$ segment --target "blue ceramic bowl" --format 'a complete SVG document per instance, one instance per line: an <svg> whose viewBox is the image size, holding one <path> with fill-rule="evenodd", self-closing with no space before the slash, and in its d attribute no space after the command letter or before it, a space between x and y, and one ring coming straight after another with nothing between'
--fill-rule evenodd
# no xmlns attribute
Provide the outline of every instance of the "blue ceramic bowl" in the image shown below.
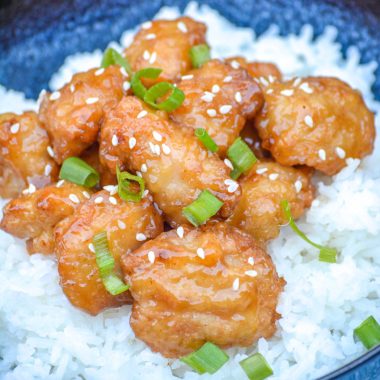
<svg viewBox="0 0 380 380"><path fill-rule="evenodd" d="M10 88L25 92L28 97L36 98L42 88L46 88L51 75L61 66L66 56L81 51L92 51L97 48L104 49L109 41L119 39L123 31L151 18L164 5L177 5L184 9L188 0L102 0L0 0L0 83ZM266 30L270 24L277 24L283 34L298 33L302 25L306 23L312 24L317 35L328 25L334 25L339 31L339 40L345 49L351 45L355 45L360 49L363 62L374 61L380 62L380 0L374 0L200 0L198 2L208 4L239 26L250 26L259 34ZM324 377L323 380L373 380L380 379L380 345L348 365ZM378 70L376 82L373 89L380 100L380 70Z"/></svg>

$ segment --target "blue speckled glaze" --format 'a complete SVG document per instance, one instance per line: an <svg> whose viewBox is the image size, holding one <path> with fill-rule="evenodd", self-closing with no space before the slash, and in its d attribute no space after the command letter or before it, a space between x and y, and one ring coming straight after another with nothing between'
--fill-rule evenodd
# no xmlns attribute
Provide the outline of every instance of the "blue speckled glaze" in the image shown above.
<svg viewBox="0 0 380 380"><path fill-rule="evenodd" d="M79 51L92 51L97 48L104 49L109 41L119 39L123 31L151 18L163 5L176 5L183 9L189 1L185 0L66 0L0 0L0 83L10 88L25 92L28 97L36 98L41 89L46 88L51 75L61 66L66 56ZM303 24L308 23L312 24L318 36L327 25L334 25L339 31L338 39L345 49L351 45L355 45L360 49L363 62L374 60L380 63L380 0L224 0L201 0L197 2L208 4L239 26L251 26L259 35L273 23L279 26L282 34L298 33ZM329 375L325 376L322 380L373 380L380 379L380 347L377 347L362 357ZM380 100L380 69L373 89Z"/></svg>

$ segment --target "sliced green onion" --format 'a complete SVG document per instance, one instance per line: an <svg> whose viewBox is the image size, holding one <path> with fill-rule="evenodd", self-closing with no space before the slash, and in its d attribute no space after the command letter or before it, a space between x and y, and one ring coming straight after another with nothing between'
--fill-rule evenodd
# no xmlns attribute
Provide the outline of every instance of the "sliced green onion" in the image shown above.
<svg viewBox="0 0 380 380"><path fill-rule="evenodd" d="M370 349L380 344L380 325L372 315L364 321L356 328L354 329L354 333L356 337L360 340L367 349Z"/></svg>
<svg viewBox="0 0 380 380"><path fill-rule="evenodd" d="M273 370L269 365L266 360L259 352L253 355L239 362L239 363L250 380L261 380L265 379L273 374Z"/></svg>
<svg viewBox="0 0 380 380"><path fill-rule="evenodd" d="M104 53L101 64L101 67L106 68L111 65L118 65L124 68L130 77L131 75L132 77L132 70L130 65L127 59L125 58L113 48L108 48Z"/></svg>
<svg viewBox="0 0 380 380"><path fill-rule="evenodd" d="M142 198L145 188L145 184L144 179L138 176L134 175L127 172L121 172L117 166L118 195L124 200L127 201L139 202ZM131 189L131 182L136 182L139 186L139 190L140 191L136 192Z"/></svg>
<svg viewBox="0 0 380 380"><path fill-rule="evenodd" d="M158 78L162 70L158 68L147 68L140 70L133 75L131 81L131 87L133 91L134 94L138 97L143 100L147 90L146 88L141 81L141 78L145 78L154 79Z"/></svg>
<svg viewBox="0 0 380 380"><path fill-rule="evenodd" d="M208 373L212 374L218 371L229 359L228 355L225 352L215 345L207 341L201 348L194 352L188 355L181 358L180 360L196 371L200 374Z"/></svg>
<svg viewBox="0 0 380 380"><path fill-rule="evenodd" d="M124 283L114 272L115 262L113 257L109 250L109 246L106 232L104 231L97 234L93 238L93 243L95 251L96 261L99 270L100 276L105 287L108 292L113 295L117 295L124 292L129 289L129 285L124 284Z"/></svg>
<svg viewBox="0 0 380 380"><path fill-rule="evenodd" d="M198 128L195 130L195 134L198 138L203 144L206 148L212 152L216 152L218 150L218 146L215 142L210 136L204 128Z"/></svg>
<svg viewBox="0 0 380 380"><path fill-rule="evenodd" d="M87 187L94 187L99 181L100 176L98 172L84 161L79 158L75 157L71 157L66 159L63 163L60 171L59 178L62 179L67 180L73 183Z"/></svg>
<svg viewBox="0 0 380 380"><path fill-rule="evenodd" d="M223 205L223 203L217 198L208 190L203 190L200 194L196 200L189 205L183 209L182 213L194 226L198 226L206 222L210 218L216 214Z"/></svg>
<svg viewBox="0 0 380 380"><path fill-rule="evenodd" d="M146 91L144 97L144 101L151 106L156 109L162 110L170 112L180 107L183 102L185 98L183 91L176 87L172 84L168 82L161 82L154 85L147 90ZM171 91L171 95L165 100L159 103L156 101Z"/></svg>
<svg viewBox="0 0 380 380"><path fill-rule="evenodd" d="M209 47L205 44L202 44L194 46L190 49L190 56L193 68L198 68L202 66L205 63L210 60L211 56L210 55L210 51Z"/></svg>
<svg viewBox="0 0 380 380"><path fill-rule="evenodd" d="M289 201L285 200L281 200L281 206L289 222L290 227L305 241L319 250L319 260L324 262L333 263L337 263L337 253L336 249L322 246L312 241L299 229L294 220L291 213Z"/></svg>
<svg viewBox="0 0 380 380"><path fill-rule="evenodd" d="M252 151L247 144L243 141L241 137L238 137L234 142L229 148L227 152L228 157L232 163L234 168L231 174L231 178L236 179L242 174L251 168L257 161L257 159Z"/></svg>

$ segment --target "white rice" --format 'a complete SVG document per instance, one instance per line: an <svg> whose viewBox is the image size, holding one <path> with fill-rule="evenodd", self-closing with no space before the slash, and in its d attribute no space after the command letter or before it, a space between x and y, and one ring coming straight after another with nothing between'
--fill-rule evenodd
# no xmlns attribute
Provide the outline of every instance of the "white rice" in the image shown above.
<svg viewBox="0 0 380 380"><path fill-rule="evenodd" d="M305 243L288 228L283 228L280 236L271 243L269 248L280 275L285 277L287 284L277 310L282 314L275 337L269 340L261 339L253 348L228 350L235 357L213 376L203 374L202 379L244 379L245 375L237 362L257 350L265 356L274 370L273 379L310 379L325 374L362 354L365 350L361 344L354 342L352 331L358 324L371 314L380 321L380 257L379 253L380 237L380 149L378 138L373 156L362 161L350 159L348 167L330 181L322 176L317 177L318 195L307 215L298 224L311 238L338 248L341 253L339 264L331 265L318 262L316 251ZM147 346L135 338L128 321L131 307L109 310L95 317L91 317L71 306L59 287L55 258L38 255L28 256L23 242L0 231L0 378L8 380L39 379L142 379L167 380L180 376L186 380L199 379L199 375L189 371L177 361L173 362L151 352ZM360 64L360 54L354 46L349 49L345 60L342 56L341 47L335 40L337 32L332 26L314 41L312 27L306 24L300 34L280 37L276 27L272 27L263 35L257 38L251 29L235 27L207 6L199 7L193 3L187 7L185 14L206 22L209 28L208 39L215 58L240 54L252 59L276 62L287 77L298 75L327 75L340 77L362 92L368 105L376 112L380 112L380 104L375 101L370 89L375 77L376 63ZM77 54L68 58L62 68L50 80L51 89L55 90L68 81L73 73L99 65L101 53L97 51L92 54ZM27 100L20 94L0 88L1 112L35 108L35 102ZM156 17L173 18L179 15L177 8L163 8ZM114 47L121 48L131 41L133 31L126 31L121 40L121 46L113 43ZM376 120L378 126L380 122L378 113Z"/></svg>

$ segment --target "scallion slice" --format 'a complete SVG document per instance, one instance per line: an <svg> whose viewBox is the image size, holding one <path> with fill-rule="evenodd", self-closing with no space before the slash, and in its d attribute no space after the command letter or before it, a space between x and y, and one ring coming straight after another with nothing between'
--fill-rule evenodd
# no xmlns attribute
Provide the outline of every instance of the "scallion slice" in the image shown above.
<svg viewBox="0 0 380 380"><path fill-rule="evenodd" d="M196 227L206 222L210 218L216 214L223 205L223 203L217 198L208 190L203 190L200 194L196 200L182 210L183 215Z"/></svg>
<svg viewBox="0 0 380 380"><path fill-rule="evenodd" d="M60 179L64 179L76 184L91 188L95 186L99 181L100 176L98 172L84 161L79 158L75 157L70 157L65 160L62 165L59 176Z"/></svg>
<svg viewBox="0 0 380 380"><path fill-rule="evenodd" d="M190 56L193 68L198 68L202 66L205 63L210 60L211 56L210 55L210 51L209 47L205 44L202 44L194 46L190 49Z"/></svg>
<svg viewBox="0 0 380 380"><path fill-rule="evenodd" d="M154 85L147 90L146 91L144 97L144 101L152 107L156 109L162 110L170 112L180 107L183 102L185 98L183 91L176 87L172 84L168 82L161 82ZM169 92L171 92L170 96L165 100L159 103L156 101L160 98L167 94Z"/></svg>
<svg viewBox="0 0 380 380"><path fill-rule="evenodd" d="M103 283L105 287L109 293L115 296L120 294L126 291L130 288L130 286L126 284L114 273L111 273L103 278L102 277Z"/></svg>
<svg viewBox="0 0 380 380"><path fill-rule="evenodd" d="M259 352L253 355L239 362L239 363L250 380L262 380L267 378L273 374L273 370L269 365L266 360Z"/></svg>
<svg viewBox="0 0 380 380"><path fill-rule="evenodd" d="M158 68L147 68L140 70L133 75L131 81L131 87L132 89L134 94L141 99L144 100L144 97L147 91L146 87L145 87L141 81L141 78L145 78L154 79L158 78L162 70Z"/></svg>
<svg viewBox="0 0 380 380"><path fill-rule="evenodd" d="M194 352L188 355L181 358L180 360L185 363L200 374L208 373L212 374L218 371L229 359L228 355L225 352L215 345L207 341L201 348Z"/></svg>
<svg viewBox="0 0 380 380"><path fill-rule="evenodd" d="M232 163L234 168L231 174L231 178L236 179L242 174L251 168L257 161L257 159L252 151L247 144L243 141L241 137L238 137L234 142L229 148L227 152L228 157Z"/></svg>
<svg viewBox="0 0 380 380"><path fill-rule="evenodd" d="M322 246L312 241L299 229L294 220L292 216L289 202L286 200L281 200L281 206L289 222L290 227L305 241L319 250L319 260L324 262L333 263L337 263L337 253L336 249Z"/></svg>
<svg viewBox="0 0 380 380"><path fill-rule="evenodd" d="M108 48L104 53L102 58L101 67L106 68L111 65L118 65L124 68L126 72L127 72L129 76L132 76L132 70L130 65L127 59L124 57L114 49L112 48Z"/></svg>
<svg viewBox="0 0 380 380"><path fill-rule="evenodd" d="M210 136L204 128L198 128L195 130L195 134L198 138L203 144L206 148L212 152L216 152L218 150L218 146L215 142Z"/></svg>
<svg viewBox="0 0 380 380"><path fill-rule="evenodd" d="M380 344L380 325L372 315L364 321L356 328L354 330L354 334L363 344L368 350Z"/></svg>
<svg viewBox="0 0 380 380"><path fill-rule="evenodd" d="M121 172L117 166L118 195L124 200L127 201L139 202L142 198L145 188L145 183L143 179L139 176L133 175L127 172ZM139 190L140 191L136 192L131 189L131 182L136 182L139 186Z"/></svg>

